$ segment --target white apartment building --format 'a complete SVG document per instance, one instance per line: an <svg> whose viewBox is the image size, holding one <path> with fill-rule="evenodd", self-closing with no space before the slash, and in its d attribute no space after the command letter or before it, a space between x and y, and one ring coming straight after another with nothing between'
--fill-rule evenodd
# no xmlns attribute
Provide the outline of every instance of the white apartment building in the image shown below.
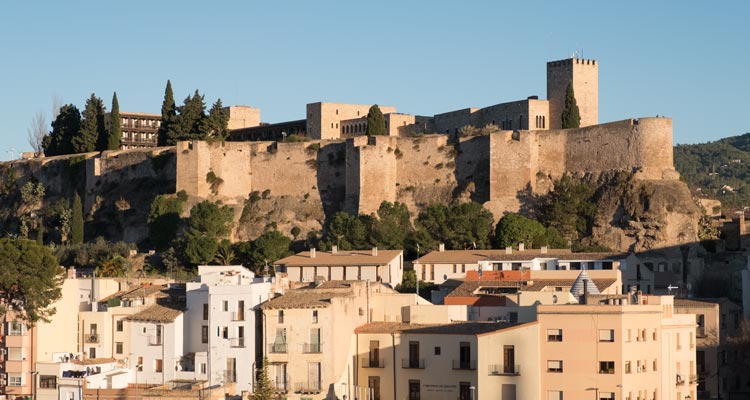
<svg viewBox="0 0 750 400"><path fill-rule="evenodd" d="M159 304L155 304L127 318L130 325L130 345L131 355L129 359L129 366L134 373L134 383L139 384L165 384L178 378L177 373L182 370L183 348L183 312L177 307Z"/></svg>
<svg viewBox="0 0 750 400"><path fill-rule="evenodd" d="M186 289L187 307L184 320L185 328L184 345L185 353L194 353L194 359L196 376L209 381L209 385L225 384L230 385L234 383L238 392L253 390L256 361L256 310L258 305L272 297L270 279L258 277L243 266L199 266L199 276L195 282L187 283Z"/></svg>

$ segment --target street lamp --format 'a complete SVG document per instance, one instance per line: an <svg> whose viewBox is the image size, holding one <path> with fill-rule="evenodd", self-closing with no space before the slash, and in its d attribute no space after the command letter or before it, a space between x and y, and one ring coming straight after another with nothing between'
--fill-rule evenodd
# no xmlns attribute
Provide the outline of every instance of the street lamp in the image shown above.
<svg viewBox="0 0 750 400"><path fill-rule="evenodd" d="M471 398L472 400L476 400L475 393L476 395L476 387L472 385L472 386L469 387L471 394Z"/></svg>

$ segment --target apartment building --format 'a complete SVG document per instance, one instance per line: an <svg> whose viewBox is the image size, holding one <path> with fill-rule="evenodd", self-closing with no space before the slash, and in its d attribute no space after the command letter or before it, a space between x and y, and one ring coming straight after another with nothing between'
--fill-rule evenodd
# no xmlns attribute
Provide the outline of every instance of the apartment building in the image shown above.
<svg viewBox="0 0 750 400"><path fill-rule="evenodd" d="M637 258L634 254L614 253L573 253L569 250L551 249L544 248L527 250L521 243L517 251L510 248L503 249L469 250L445 250L442 243L437 251L433 251L415 260L413 266L419 280L439 284L451 279L461 279L466 278L466 274L471 271L523 271L532 273L539 271L615 270L626 269L628 265L637 263Z"/></svg>
<svg viewBox="0 0 750 400"><path fill-rule="evenodd" d="M708 301L693 299L674 299L674 312L680 314L691 314L696 316L696 368L698 381L697 386L697 394L699 399L717 398L719 391L719 370L720 332L720 317L719 304Z"/></svg>
<svg viewBox="0 0 750 400"><path fill-rule="evenodd" d="M69 354L58 354L55 358L61 361L49 361L37 363L36 400L85 400L84 390L99 389L126 388L131 379L131 374L129 370L119 366L116 360L110 358L88 359L83 360L80 354L78 360L68 358Z"/></svg>
<svg viewBox="0 0 750 400"><path fill-rule="evenodd" d="M312 282L316 280L368 280L372 282L381 282L394 287L402 282L403 274L403 250L380 250L375 247L370 250L359 250L341 251L334 246L330 252L318 251L314 249L281 259L275 262L274 266L277 276L283 276L294 282Z"/></svg>
<svg viewBox="0 0 750 400"><path fill-rule="evenodd" d="M582 295L581 304L569 305L539 305L537 311L540 335L541 398L554 399L587 398L606 399L697 399L695 316L690 314L675 314L673 296L651 296L632 293L625 295Z"/></svg>
<svg viewBox="0 0 750 400"><path fill-rule="evenodd" d="M539 384L540 377L538 345L539 330L537 322L518 324L483 322L466 322L435 324L425 324L386 322L374 322L356 328L357 372L355 379L356 386L347 390L348 398L397 399L443 399L447 400L500 399L506 400L523 399L540 399ZM368 392L370 397L362 396Z"/></svg>
<svg viewBox="0 0 750 400"><path fill-rule="evenodd" d="M132 112L120 112L120 116L122 135L120 149L123 150L138 148L156 147L158 142L157 134L161 123L162 114L155 114Z"/></svg>
<svg viewBox="0 0 750 400"><path fill-rule="evenodd" d="M158 384L162 385L177 379L177 372L183 369L182 361L184 354L183 344L184 326L183 307L178 304L154 304L137 313L127 317L130 334L130 349L129 366L134 372L134 381L136 385L143 384Z"/></svg>
<svg viewBox="0 0 750 400"><path fill-rule="evenodd" d="M184 318L184 346L186 354L192 354L196 378L208 380L209 386L223 384L236 387L236 393L253 390L256 362L256 331L260 323L256 316L257 306L272 297L271 284L268 278L257 277L249 270L241 266L198 266L199 277L195 281L186 284L187 307Z"/></svg>

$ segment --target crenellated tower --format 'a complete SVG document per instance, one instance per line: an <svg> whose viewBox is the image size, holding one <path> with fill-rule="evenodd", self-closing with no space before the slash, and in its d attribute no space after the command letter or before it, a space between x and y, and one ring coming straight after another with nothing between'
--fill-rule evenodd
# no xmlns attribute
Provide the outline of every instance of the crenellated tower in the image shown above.
<svg viewBox="0 0 750 400"><path fill-rule="evenodd" d="M554 129L561 129L561 116L564 109L566 89L568 84L572 84L581 118L580 127L590 126L598 124L598 64L596 60L573 57L563 60L547 62L547 96L549 103L549 128Z"/></svg>

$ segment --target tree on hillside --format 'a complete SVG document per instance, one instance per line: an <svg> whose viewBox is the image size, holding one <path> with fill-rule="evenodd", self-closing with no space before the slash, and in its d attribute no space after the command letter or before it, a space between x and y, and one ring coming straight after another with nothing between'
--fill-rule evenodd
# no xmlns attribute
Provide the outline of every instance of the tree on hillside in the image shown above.
<svg viewBox="0 0 750 400"><path fill-rule="evenodd" d="M203 120L201 128L202 135L209 138L213 138L219 140L225 140L229 133L228 128L229 115L229 111L223 107L221 99L218 99L213 105L209 111L208 116Z"/></svg>
<svg viewBox="0 0 750 400"><path fill-rule="evenodd" d="M48 133L48 129L45 115L43 111L38 111L34 116L28 129L28 142L37 157L39 155L44 151L44 138Z"/></svg>
<svg viewBox="0 0 750 400"><path fill-rule="evenodd" d="M369 110L367 117L367 128L366 133L368 136L377 135L385 135L387 134L384 117L378 105L374 104Z"/></svg>
<svg viewBox="0 0 750 400"><path fill-rule="evenodd" d="M10 312L14 312L14 319L26 321L31 324L41 321L47 321L55 312L55 308L50 306L61 297L61 287L64 277L64 270L59 267L56 259L49 248L37 244L33 241L14 238L1 238L0 243L0 313L4 325Z"/></svg>
<svg viewBox="0 0 750 400"><path fill-rule="evenodd" d="M565 103L563 112L561 116L562 126L563 129L580 128L580 112L576 100L572 84L568 84L566 90Z"/></svg>
<svg viewBox="0 0 750 400"><path fill-rule="evenodd" d="M451 207L441 204L432 204L422 211L417 218L418 230L423 230L437 243L444 243L448 249L486 248L490 246L493 223L493 215L479 203L467 202Z"/></svg>
<svg viewBox="0 0 750 400"><path fill-rule="evenodd" d="M215 258L219 245L218 240L226 236L231 232L233 217L233 210L227 206L219 206L212 202L205 200L192 207L188 223L188 227L185 237L185 253L191 263L196 264L206 264L212 262Z"/></svg>
<svg viewBox="0 0 750 400"><path fill-rule="evenodd" d="M341 250L350 250L365 249L371 246L370 237L370 225L371 219L366 216L354 216L344 212L337 212L326 227L325 241L320 242L321 249L330 249L334 244Z"/></svg>
<svg viewBox="0 0 750 400"><path fill-rule="evenodd" d="M46 156L64 155L73 153L73 138L77 136L81 128L81 116L79 110L73 104L68 104L61 107L55 120L52 124L52 132L44 138L43 143L44 151Z"/></svg>
<svg viewBox="0 0 750 400"><path fill-rule="evenodd" d="M170 79L168 80L166 85L164 98L161 112L162 116L160 126L157 134L159 146L172 145L175 143L170 136L170 129L172 129L176 119L176 106Z"/></svg>
<svg viewBox="0 0 750 400"><path fill-rule="evenodd" d="M180 198L169 195L162 194L156 196L152 202L150 211L147 222L149 230L149 238L151 243L156 249L161 250L168 248L170 243L176 238L181 219L179 215L183 212L184 202Z"/></svg>
<svg viewBox="0 0 750 400"><path fill-rule="evenodd" d="M560 179L555 181L553 190L537 199L537 212L540 222L556 229L565 237L574 240L586 235L590 229L597 211L597 207L594 198L596 191L596 186L575 178L565 173Z"/></svg>
<svg viewBox="0 0 750 400"><path fill-rule="evenodd" d="M84 225L82 204L80 196L75 192L72 209L71 224L70 233L71 231L71 238L72 244L80 244L83 242L84 234Z"/></svg>
<svg viewBox="0 0 750 400"><path fill-rule="evenodd" d="M114 92L112 100L112 106L110 114L109 129L107 139L106 150L116 150L120 148L122 136L122 131L120 114L119 109L119 104L116 92Z"/></svg>
<svg viewBox="0 0 750 400"><path fill-rule="evenodd" d="M504 248L510 246L514 246L520 243L524 243L525 247L530 249L534 246L539 244L537 239L544 236L546 231L543 225L537 221L514 213L509 213L502 217L496 226L494 239L493 243L495 248Z"/></svg>
<svg viewBox="0 0 750 400"><path fill-rule="evenodd" d="M205 112L205 105L204 96L200 95L199 91L196 89L193 96L187 96L182 105L178 107L179 114L176 121L176 130L174 139L175 143L181 140L200 140L205 139L202 129L203 124L206 117Z"/></svg>
<svg viewBox="0 0 750 400"><path fill-rule="evenodd" d="M272 400L274 394L274 390L269 376L268 369L269 361L267 357L264 357L261 365L259 369L258 368L258 373L255 387L254 388L253 400Z"/></svg>
<svg viewBox="0 0 750 400"><path fill-rule="evenodd" d="M102 141L106 134L106 130L104 124L104 106L102 100L92 93L87 101L82 115L81 128L78 134L73 139L73 153L84 153L98 150L102 150Z"/></svg>
<svg viewBox="0 0 750 400"><path fill-rule="evenodd" d="M291 240L280 232L276 230L272 230L263 234L253 241L245 242L238 246L245 260L253 269L257 273L262 274L265 265L272 266L273 262L290 255L294 253L290 250Z"/></svg>
<svg viewBox="0 0 750 400"><path fill-rule="evenodd" d="M371 236L375 245L384 249L403 249L407 235L413 230L408 209L405 204L397 202L393 203L383 201L378 210L378 219L374 222Z"/></svg>

